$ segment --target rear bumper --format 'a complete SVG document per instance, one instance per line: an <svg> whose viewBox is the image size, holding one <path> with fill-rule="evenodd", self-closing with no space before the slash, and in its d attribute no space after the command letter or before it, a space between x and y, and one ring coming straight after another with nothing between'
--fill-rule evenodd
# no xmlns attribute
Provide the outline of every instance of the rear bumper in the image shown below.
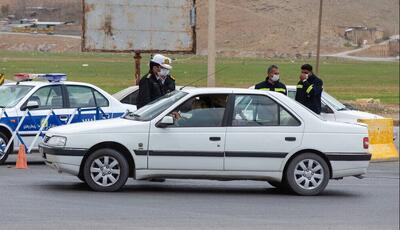
<svg viewBox="0 0 400 230"><path fill-rule="evenodd" d="M354 176L361 175L366 173L371 159L371 154L367 153L330 153L326 155L331 163L332 169L332 179L350 176Z"/></svg>

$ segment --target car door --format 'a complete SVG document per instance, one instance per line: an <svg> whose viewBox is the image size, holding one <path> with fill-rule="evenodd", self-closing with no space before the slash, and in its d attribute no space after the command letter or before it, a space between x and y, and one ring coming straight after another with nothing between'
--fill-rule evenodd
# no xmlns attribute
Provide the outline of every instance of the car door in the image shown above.
<svg viewBox="0 0 400 230"><path fill-rule="evenodd" d="M77 85L66 85L67 99L69 111L69 114L76 112L73 119L72 118L72 123L91 121L107 118L111 118L113 116L113 112L111 108L108 100L100 93L96 90L92 88L87 86ZM95 109L98 107L104 112L104 114L99 110Z"/></svg>
<svg viewBox="0 0 400 230"><path fill-rule="evenodd" d="M175 118L174 125L162 128L155 123L151 124L149 142L148 163L149 169L176 170L223 170L224 147L226 127L223 126L228 94L205 94L193 97L183 103L172 111L170 115Z"/></svg>
<svg viewBox="0 0 400 230"><path fill-rule="evenodd" d="M299 119L297 118L285 108L269 97L264 95L235 95L230 104L233 108L231 110L231 118L227 127L225 153L225 170L262 171L275 171L280 170L282 161L287 154L300 145L303 133L303 126Z"/></svg>
<svg viewBox="0 0 400 230"><path fill-rule="evenodd" d="M24 107L27 105L28 101L36 101L40 107L30 110L31 116L27 116L24 121L20 129L23 139L28 148L31 144L33 139L36 135L39 130L42 123L44 127L44 132L49 129L61 125L66 124L67 120L63 119L68 115L68 109L65 108L64 96L62 86L60 85L48 85L40 88L29 97L25 103L21 107L21 111L20 113L22 117ZM47 122L44 122L45 118L52 109L56 116L50 116Z"/></svg>

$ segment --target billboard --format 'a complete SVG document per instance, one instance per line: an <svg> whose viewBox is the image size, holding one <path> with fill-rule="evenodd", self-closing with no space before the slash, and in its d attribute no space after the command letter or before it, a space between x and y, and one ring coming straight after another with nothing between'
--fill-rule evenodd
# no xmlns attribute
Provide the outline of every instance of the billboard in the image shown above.
<svg viewBox="0 0 400 230"><path fill-rule="evenodd" d="M125 52L152 53L156 52L181 53L194 53L196 44L195 25L196 21L195 0L82 0L84 13L83 19L82 50L87 51L112 52Z"/></svg>

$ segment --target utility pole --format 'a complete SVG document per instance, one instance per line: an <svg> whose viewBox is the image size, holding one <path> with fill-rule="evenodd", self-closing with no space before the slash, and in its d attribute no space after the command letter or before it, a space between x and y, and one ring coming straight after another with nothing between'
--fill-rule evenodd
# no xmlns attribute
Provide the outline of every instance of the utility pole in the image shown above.
<svg viewBox="0 0 400 230"><path fill-rule="evenodd" d="M208 3L209 10L208 15L208 69L207 86L210 87L215 87L215 58L216 54L215 47L215 32L216 4L216 0L209 0Z"/></svg>
<svg viewBox="0 0 400 230"><path fill-rule="evenodd" d="M141 73L140 65L141 63L141 58L142 58L140 53L136 52L135 53L134 57L135 67L135 76L134 74L135 80L135 84L138 85L139 85L140 80L141 76L140 77Z"/></svg>
<svg viewBox="0 0 400 230"><path fill-rule="evenodd" d="M317 49L316 66L316 74L320 73L319 72L320 54L320 48L321 32L322 16L322 12L323 0L320 0L319 15L318 28L318 32Z"/></svg>

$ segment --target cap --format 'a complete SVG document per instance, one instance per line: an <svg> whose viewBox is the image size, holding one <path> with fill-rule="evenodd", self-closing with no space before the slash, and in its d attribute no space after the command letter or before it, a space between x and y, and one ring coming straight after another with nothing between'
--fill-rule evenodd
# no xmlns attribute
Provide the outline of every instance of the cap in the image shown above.
<svg viewBox="0 0 400 230"><path fill-rule="evenodd" d="M157 54L156 54L152 57L151 62L152 62L156 63L160 65L164 68L168 69L172 69L172 66L170 65L172 62L170 58L163 56L165 55Z"/></svg>

